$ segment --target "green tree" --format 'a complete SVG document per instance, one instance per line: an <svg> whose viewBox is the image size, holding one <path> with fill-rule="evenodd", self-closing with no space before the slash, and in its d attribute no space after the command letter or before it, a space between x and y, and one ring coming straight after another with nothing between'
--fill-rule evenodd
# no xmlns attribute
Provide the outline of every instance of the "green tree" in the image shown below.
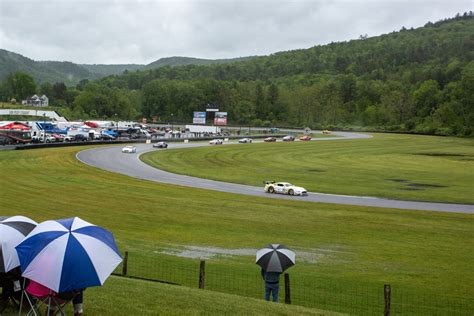
<svg viewBox="0 0 474 316"><path fill-rule="evenodd" d="M33 78L29 75L25 73L21 72L17 72L8 75L6 79L5 87L5 91L9 94L7 98L9 99L14 98L18 100L23 100L31 96L36 93L36 85Z"/></svg>
<svg viewBox="0 0 474 316"><path fill-rule="evenodd" d="M413 96L417 113L421 117L425 117L429 115L434 111L438 104L440 100L440 91L438 82L434 80L428 80L423 82L418 89L414 91Z"/></svg>

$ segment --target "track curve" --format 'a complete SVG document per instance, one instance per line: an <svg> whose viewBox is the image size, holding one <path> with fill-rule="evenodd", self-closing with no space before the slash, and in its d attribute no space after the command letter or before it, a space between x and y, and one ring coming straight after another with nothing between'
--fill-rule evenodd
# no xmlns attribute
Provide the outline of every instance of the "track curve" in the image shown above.
<svg viewBox="0 0 474 316"><path fill-rule="evenodd" d="M261 187L230 183L205 179L189 176L175 174L152 167L142 162L138 157L144 153L162 149L155 149L149 144L137 144L137 154L121 154L121 146L92 148L78 152L76 156L78 160L88 165L109 171L141 179L162 183L224 192L279 199L286 199L311 202L389 208L446 212L474 214L474 205L424 202L395 200L374 197L356 196L316 193L310 193L305 197L298 197L265 193ZM351 139L370 138L370 135L341 132L334 132L338 137L320 138L313 141L323 141L343 139ZM169 143L169 148L191 148L209 146L208 143ZM236 142L229 142L229 144L236 144Z"/></svg>

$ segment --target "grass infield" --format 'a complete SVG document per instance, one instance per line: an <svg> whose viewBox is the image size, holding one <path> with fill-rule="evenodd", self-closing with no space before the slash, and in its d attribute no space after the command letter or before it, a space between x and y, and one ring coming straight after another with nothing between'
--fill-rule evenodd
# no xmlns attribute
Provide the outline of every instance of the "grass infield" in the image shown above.
<svg viewBox="0 0 474 316"><path fill-rule="evenodd" d="M379 297L381 286L386 282L398 289L411 289L414 297L425 295L428 303L438 295L449 295L468 299L474 285L474 242L474 219L473 215L398 210L323 204L250 197L154 183L99 170L85 165L75 159L76 148L66 147L25 151L0 151L0 215L25 215L39 221L77 216L113 231L121 251L128 250L132 255L128 270L140 273L157 273L149 258L155 258L153 262L166 261L172 269L164 270L167 276L181 278L186 266L198 267L198 259L187 259L163 254L159 251L170 247L178 248L187 246L218 247L227 249L258 248L270 242L283 243L294 249L314 254L314 258L299 258L298 264L289 271L292 277L295 295L303 292L314 299L313 287L322 287L316 294L324 302L327 298L325 291L333 290L328 294L337 299L333 306L322 305L318 300L309 305L322 309L344 312L365 299L363 286L374 286ZM208 260L209 288L236 294L243 293L249 285L240 281L239 276L246 274L259 275L252 255L227 257L219 256ZM197 288L197 275L192 272L189 276L189 285ZM339 291L353 289L354 295L341 296ZM224 281L218 278L224 274L232 276ZM103 288L104 295L118 295ZM260 283L255 297L261 297ZM131 292L123 290L123 296Z"/></svg>
<svg viewBox="0 0 474 316"><path fill-rule="evenodd" d="M326 193L371 196L400 199L474 204L474 139L467 139L448 137L405 135L374 134L374 139L337 140L333 141L248 144L169 150L148 153L140 157L143 161L151 165L171 172L222 181L260 186L264 180L287 181L303 187L310 191Z"/></svg>

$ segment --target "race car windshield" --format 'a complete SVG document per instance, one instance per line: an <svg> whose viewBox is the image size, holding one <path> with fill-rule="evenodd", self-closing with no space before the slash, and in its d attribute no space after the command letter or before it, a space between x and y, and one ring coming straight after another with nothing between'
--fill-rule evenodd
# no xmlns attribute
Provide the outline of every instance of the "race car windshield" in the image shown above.
<svg viewBox="0 0 474 316"><path fill-rule="evenodd" d="M287 186L292 186L292 184L288 183L284 185L286 186L289 187Z"/></svg>

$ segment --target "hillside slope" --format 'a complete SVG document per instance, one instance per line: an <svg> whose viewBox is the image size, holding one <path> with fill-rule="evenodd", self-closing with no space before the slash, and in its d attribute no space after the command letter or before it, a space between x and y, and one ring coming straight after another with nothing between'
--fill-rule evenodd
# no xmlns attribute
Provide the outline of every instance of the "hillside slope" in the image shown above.
<svg viewBox="0 0 474 316"><path fill-rule="evenodd" d="M222 64L251 59L252 57L247 57L231 59L219 59L215 60L184 57L169 57L159 59L147 65L135 64L77 64L66 61L35 61L19 54L2 49L0 49L0 81L6 78L9 73L20 71L25 72L32 76L38 84L46 82L52 83L59 82L63 82L68 86L73 86L85 79L90 80L94 80L105 76L116 75L120 75L125 72L134 72L138 70L151 70L169 66L174 67L188 65L201 65Z"/></svg>

